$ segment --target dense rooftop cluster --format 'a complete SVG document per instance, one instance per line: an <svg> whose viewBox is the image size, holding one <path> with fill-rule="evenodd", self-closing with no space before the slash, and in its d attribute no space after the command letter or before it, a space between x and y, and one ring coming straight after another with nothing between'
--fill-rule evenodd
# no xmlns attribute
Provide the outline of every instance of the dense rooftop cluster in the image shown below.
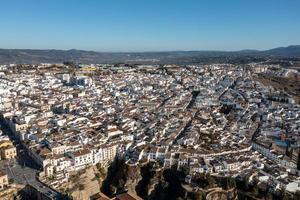
<svg viewBox="0 0 300 200"><path fill-rule="evenodd" d="M46 70L48 65L42 65L24 70L20 73L12 73L7 65L0 68L7 71L0 75L0 104L2 123L10 128L11 133L21 141L28 153L41 168L41 176L45 182L53 187L58 187L69 179L69 174L98 163L106 167L117 156L124 156L128 165L139 165L149 162L157 162L157 168L170 168L175 165L179 171L183 167L188 168L191 183L195 174L204 173L236 177L251 173L252 181L267 182L275 189L283 187L292 192L298 189L299 157L300 108L288 94L257 82L255 78L257 73L275 73L284 77L288 72L266 66L249 66L245 67L221 64L213 65L192 65L181 67L171 65L162 67L152 66L138 66L134 68L122 67L84 66L79 70L68 73L62 73L58 70Z"/></svg>

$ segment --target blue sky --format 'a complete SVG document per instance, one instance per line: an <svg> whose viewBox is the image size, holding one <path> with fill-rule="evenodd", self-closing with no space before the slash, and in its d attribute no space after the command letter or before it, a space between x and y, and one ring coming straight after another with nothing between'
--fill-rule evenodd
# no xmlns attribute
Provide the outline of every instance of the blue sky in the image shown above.
<svg viewBox="0 0 300 200"><path fill-rule="evenodd" d="M295 0L163 0L0 0L0 48L64 49L80 49L102 51L152 51L175 50L229 50L252 49L266 49L294 44L300 44L300 1Z"/></svg>

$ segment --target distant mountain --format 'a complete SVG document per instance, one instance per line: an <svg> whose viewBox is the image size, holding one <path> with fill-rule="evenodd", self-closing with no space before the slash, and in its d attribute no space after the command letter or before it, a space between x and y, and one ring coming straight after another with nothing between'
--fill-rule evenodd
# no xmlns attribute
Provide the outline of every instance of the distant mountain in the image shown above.
<svg viewBox="0 0 300 200"><path fill-rule="evenodd" d="M253 60L259 60L269 56L278 57L300 57L300 45L293 45L295 46L281 47L264 51L253 50L231 51L177 51L155 52L104 52L86 51L73 49L69 50L43 50L21 49L0 49L0 64L7 64L12 63L23 64L52 63L61 63L65 61L70 61L78 63L118 63L122 62L129 63L173 63L184 64L204 62L204 63L213 62L235 62L242 63L249 62Z"/></svg>
<svg viewBox="0 0 300 200"><path fill-rule="evenodd" d="M272 49L265 51L267 54L275 55L286 56L299 56L300 54L300 45L291 45L293 46L284 47L280 47Z"/></svg>

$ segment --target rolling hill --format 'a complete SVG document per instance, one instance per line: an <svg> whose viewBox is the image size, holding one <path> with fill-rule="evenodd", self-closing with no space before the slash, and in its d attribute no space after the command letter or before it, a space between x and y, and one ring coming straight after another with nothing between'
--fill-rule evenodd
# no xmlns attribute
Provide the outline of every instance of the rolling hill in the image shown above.
<svg viewBox="0 0 300 200"><path fill-rule="evenodd" d="M0 49L0 64L7 64L11 63L20 64L55 63L60 63L66 61L70 61L78 63L155 63L175 63L182 64L202 62L219 61L242 60L245 62L252 59L260 59L272 56L273 57L295 57L300 58L300 45L293 45L295 46L281 47L263 51L253 50L231 51L179 51L157 52L101 52L78 50L74 49L68 50L44 50L22 49Z"/></svg>

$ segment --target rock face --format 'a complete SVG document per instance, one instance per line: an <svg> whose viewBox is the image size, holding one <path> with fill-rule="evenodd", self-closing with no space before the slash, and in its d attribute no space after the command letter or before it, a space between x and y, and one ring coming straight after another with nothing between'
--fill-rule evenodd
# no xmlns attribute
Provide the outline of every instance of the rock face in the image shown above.
<svg viewBox="0 0 300 200"><path fill-rule="evenodd" d="M147 199L151 193L155 190L155 186L157 185L162 178L161 176L161 172L159 169L158 171L153 169L153 166L149 163L140 167L140 172L141 178L135 188L136 191L138 195L145 199Z"/></svg>
<svg viewBox="0 0 300 200"><path fill-rule="evenodd" d="M199 195L208 200L213 200L217 199L226 200L237 200L237 194L236 187L234 186L227 190L217 187L212 188L208 186L204 188L194 187L184 187L184 181L182 172L175 169L165 169L157 167L154 163L149 163L140 166L136 165L129 165L125 164L124 160L116 160L110 167L106 179L103 183L102 192L109 196L113 196L118 193L126 191L135 193L143 199L150 200L159 200L182 199L199 199Z"/></svg>
<svg viewBox="0 0 300 200"><path fill-rule="evenodd" d="M111 186L118 188L118 184L123 184L123 190L129 191L135 193L139 196L144 199L157 199L157 191L163 188L169 184L165 179L163 175L164 170L157 170L153 169L153 165L149 163L141 166L133 165L127 165L125 170L119 167L115 172Z"/></svg>
<svg viewBox="0 0 300 200"><path fill-rule="evenodd" d="M157 170L154 175L150 182L148 189L148 195L145 199L161 200L168 199L186 199L186 195L187 195L186 191L182 186L182 180L180 180L178 175L178 171L174 169L166 169L164 170Z"/></svg>
<svg viewBox="0 0 300 200"><path fill-rule="evenodd" d="M105 179L102 183L101 192L110 197L114 196L115 194L127 191L135 192L135 189L138 183L142 178L141 174L140 173L140 167L138 166L132 165L128 165L126 164L124 159L122 158L117 158L110 166L108 169L106 178Z"/></svg>
<svg viewBox="0 0 300 200"><path fill-rule="evenodd" d="M224 190L221 188L216 188L209 190L206 195L206 200L216 200L214 199L223 200L236 200L237 198L237 192L235 188L228 190Z"/></svg>
<svg viewBox="0 0 300 200"><path fill-rule="evenodd" d="M136 192L136 188L139 182L142 180L141 169L139 166L128 166L127 176L128 176L127 180L125 184L125 188L126 187L128 191Z"/></svg>

